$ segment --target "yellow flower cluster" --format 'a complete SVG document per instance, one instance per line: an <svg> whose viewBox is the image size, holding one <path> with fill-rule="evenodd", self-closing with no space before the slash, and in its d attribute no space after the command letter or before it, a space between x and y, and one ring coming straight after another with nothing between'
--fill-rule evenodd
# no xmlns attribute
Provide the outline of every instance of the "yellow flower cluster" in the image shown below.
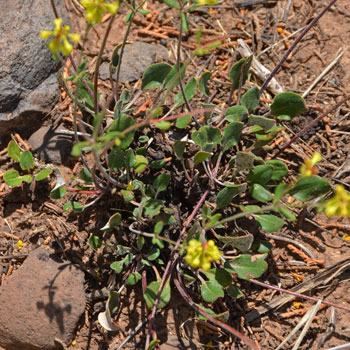
<svg viewBox="0 0 350 350"><path fill-rule="evenodd" d="M43 30L39 33L42 39L47 39L54 36L53 40L48 43L48 46L51 52L55 54L56 53L61 52L64 56L68 56L73 50L73 46L68 39L72 40L73 42L77 42L81 39L79 34L69 33L70 29L70 26L65 26L62 28L62 18L58 18L54 20L55 28L53 31Z"/></svg>
<svg viewBox="0 0 350 350"><path fill-rule="evenodd" d="M325 202L325 212L327 216L350 216L350 195L349 193L345 191L344 187L340 185L337 185L335 189L335 193L334 197Z"/></svg>
<svg viewBox="0 0 350 350"><path fill-rule="evenodd" d="M310 176L314 174L314 166L322 160L322 155L316 152L315 152L312 157L311 159L305 161L304 166L303 164L300 168L300 174L305 177Z"/></svg>
<svg viewBox="0 0 350 350"><path fill-rule="evenodd" d="M205 270L209 270L211 267L211 261L219 261L221 254L218 248L215 244L213 240L210 240L204 243L197 240L190 240L188 244L187 253L185 259L186 263L187 263L194 268L200 267Z"/></svg>
<svg viewBox="0 0 350 350"><path fill-rule="evenodd" d="M102 0L81 0L81 4L86 10L86 18L87 22L92 23L92 22L99 23L102 21L102 17L106 12L110 13L114 15L118 10L119 6L119 3L117 2L108 3Z"/></svg>

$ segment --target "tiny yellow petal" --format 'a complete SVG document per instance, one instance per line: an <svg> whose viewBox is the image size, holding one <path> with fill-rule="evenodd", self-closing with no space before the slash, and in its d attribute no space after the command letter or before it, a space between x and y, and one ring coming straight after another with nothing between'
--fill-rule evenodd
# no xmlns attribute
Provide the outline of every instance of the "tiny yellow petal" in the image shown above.
<svg viewBox="0 0 350 350"><path fill-rule="evenodd" d="M68 56L73 50L73 45L70 43L69 42L65 37L63 40L63 45L61 46L61 50L63 54L63 55Z"/></svg>
<svg viewBox="0 0 350 350"><path fill-rule="evenodd" d="M21 250L22 249L24 245L23 241L19 240L14 244L19 248L17 249Z"/></svg>
<svg viewBox="0 0 350 350"><path fill-rule="evenodd" d="M73 42L78 42L82 39L81 38L80 34L73 33L69 33L68 36Z"/></svg>
<svg viewBox="0 0 350 350"><path fill-rule="evenodd" d="M116 3L105 4L105 5L107 12L112 13L110 14L114 14L118 11L119 5L119 4L115 2Z"/></svg>
<svg viewBox="0 0 350 350"><path fill-rule="evenodd" d="M51 36L53 35L53 31L43 30L41 30L40 34L41 38L45 40L46 39L47 39Z"/></svg>

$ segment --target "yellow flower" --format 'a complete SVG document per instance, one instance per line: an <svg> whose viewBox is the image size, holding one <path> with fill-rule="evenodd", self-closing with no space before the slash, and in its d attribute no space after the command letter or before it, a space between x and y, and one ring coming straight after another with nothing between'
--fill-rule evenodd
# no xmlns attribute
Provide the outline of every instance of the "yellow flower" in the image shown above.
<svg viewBox="0 0 350 350"><path fill-rule="evenodd" d="M311 159L305 161L304 166L303 164L300 168L300 174L305 177L313 175L315 171L314 166L322 160L322 155L317 152L315 152L312 157Z"/></svg>
<svg viewBox="0 0 350 350"><path fill-rule="evenodd" d="M197 0L197 2L199 6L212 5L216 5L217 3L217 1L215 0Z"/></svg>
<svg viewBox="0 0 350 350"><path fill-rule="evenodd" d="M18 248L20 250L23 248L24 244L22 240L18 240L15 244Z"/></svg>
<svg viewBox="0 0 350 350"><path fill-rule="evenodd" d="M345 191L344 187L341 185L337 185L335 189L335 193L334 197L325 202L325 212L327 216L350 216L350 195L349 193Z"/></svg>
<svg viewBox="0 0 350 350"><path fill-rule="evenodd" d="M110 13L114 15L117 11L119 7L119 3L117 2L108 3L102 0L81 0L81 4L86 10L86 21L92 23L90 22L101 23L103 14L107 12Z"/></svg>
<svg viewBox="0 0 350 350"><path fill-rule="evenodd" d="M209 270L211 267L211 261L219 261L221 254L218 248L215 244L213 240L210 240L204 243L196 240L190 240L188 246L186 255L185 260L188 264L194 268L200 267L205 270Z"/></svg>
<svg viewBox="0 0 350 350"><path fill-rule="evenodd" d="M53 31L43 30L39 33L42 39L47 39L54 36L53 40L48 43L48 47L53 54L60 52L65 56L67 56L71 53L73 49L73 45L69 42L68 38L74 42L78 42L80 39L80 34L69 33L70 27L69 25L62 27L62 18L58 18L54 20L55 28Z"/></svg>

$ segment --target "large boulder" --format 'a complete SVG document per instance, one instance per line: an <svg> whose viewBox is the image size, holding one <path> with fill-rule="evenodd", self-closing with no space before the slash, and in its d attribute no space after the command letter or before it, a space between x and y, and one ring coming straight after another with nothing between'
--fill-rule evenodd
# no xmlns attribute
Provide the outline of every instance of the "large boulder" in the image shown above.
<svg viewBox="0 0 350 350"><path fill-rule="evenodd" d="M49 112L59 98L59 89L55 74L59 68L59 63L54 61L51 53L40 36L40 29L53 29L54 16L49 0L0 0L0 7L1 18L0 27L0 137L12 130L20 131L33 127L40 118ZM66 24L69 19L64 6L64 0L55 0L59 15L63 17Z"/></svg>
<svg viewBox="0 0 350 350"><path fill-rule="evenodd" d="M0 288L0 346L7 350L49 350L60 349L60 344L70 344L74 336L74 332L80 319L84 312L85 308L84 273L68 262L63 261L53 254L43 248L38 248L31 252L21 267L5 280L5 282Z"/></svg>

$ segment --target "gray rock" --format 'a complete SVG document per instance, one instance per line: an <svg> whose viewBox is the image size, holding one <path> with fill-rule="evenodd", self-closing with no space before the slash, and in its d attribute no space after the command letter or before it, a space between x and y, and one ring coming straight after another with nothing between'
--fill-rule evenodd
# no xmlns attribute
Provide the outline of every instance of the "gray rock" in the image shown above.
<svg viewBox="0 0 350 350"><path fill-rule="evenodd" d="M22 130L32 126L42 116L46 114L57 101L59 95L58 84L53 74L59 69L59 62L53 61L52 56L45 43L40 37L40 29L53 29L53 23L54 15L50 5L50 1L44 0L0 0L0 7L1 18L0 27L0 136L11 130ZM55 2L60 16L64 18L66 24L68 20L64 5L64 0L56 0Z"/></svg>
<svg viewBox="0 0 350 350"><path fill-rule="evenodd" d="M72 341L75 329L85 309L84 276L83 272L68 262L64 262L48 251L41 247L31 252L21 267L10 276L0 288L0 346L7 350L50 350L59 349L59 343L68 344Z"/></svg>
<svg viewBox="0 0 350 350"><path fill-rule="evenodd" d="M125 48L122 60L119 82L125 83L126 82L131 82L139 79L147 67L154 63L162 61L166 61L170 58L167 49L163 46L158 44L154 45L141 42L137 42L130 44L126 45ZM105 62L100 66L100 77L103 81L109 79L109 63ZM116 79L117 74L115 72L112 78Z"/></svg>
<svg viewBox="0 0 350 350"><path fill-rule="evenodd" d="M160 345L160 350L196 350L197 346L196 345L192 343L192 345L187 339L181 338L180 338L174 335L169 335L167 342Z"/></svg>
<svg viewBox="0 0 350 350"><path fill-rule="evenodd" d="M42 160L46 162L57 164L64 164L67 160L70 155L73 144L73 136L65 134L61 131L68 131L62 127L58 126L55 130L48 126L43 126L29 137L28 143L32 148L33 152Z"/></svg>

